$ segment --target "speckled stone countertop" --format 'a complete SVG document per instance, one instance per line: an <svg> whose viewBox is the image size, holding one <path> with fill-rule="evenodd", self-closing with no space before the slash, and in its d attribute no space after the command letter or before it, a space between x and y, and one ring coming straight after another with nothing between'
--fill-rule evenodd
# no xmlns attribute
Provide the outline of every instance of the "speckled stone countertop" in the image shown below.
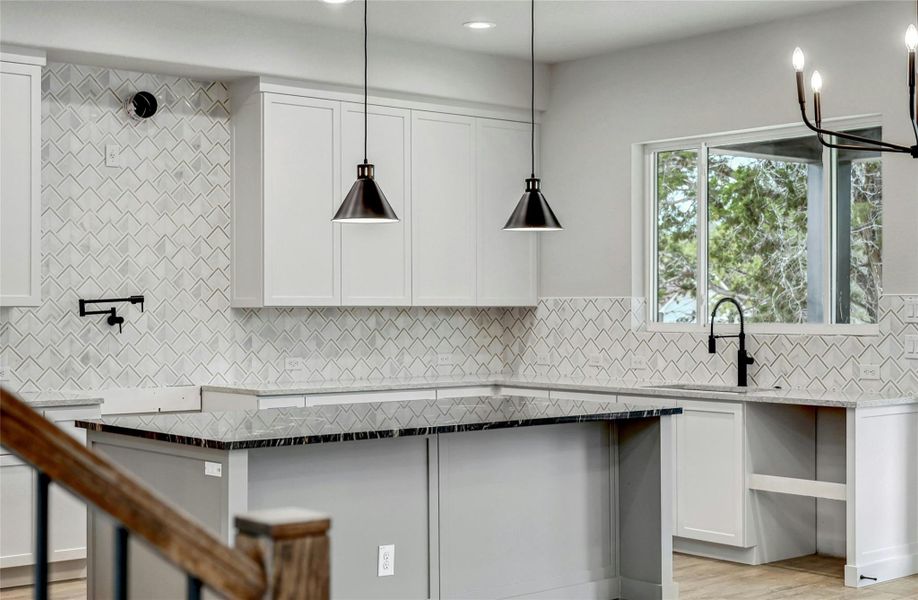
<svg viewBox="0 0 918 600"><path fill-rule="evenodd" d="M76 425L93 431L108 432L180 444L224 450L261 448L368 439L373 439L556 424L656 417L681 413L683 409L663 403L659 406L631 405L624 403L545 399L515 396L495 396L452 399L330 405L301 408L286 408L208 413L165 414L108 418L90 421L77 421Z"/></svg>
<svg viewBox="0 0 918 600"><path fill-rule="evenodd" d="M359 392L498 385L535 389L578 392L590 392L669 399L723 400L851 408L861 408L918 403L918 395L789 389L751 388L743 393L732 393L726 385L723 391L673 389L664 385L679 385L673 382L645 383L608 379L536 376L530 377L503 375L459 375L452 376L414 377L354 380L340 380L282 383L243 383L236 385L204 385L201 390L206 391L264 396Z"/></svg>
<svg viewBox="0 0 918 600"><path fill-rule="evenodd" d="M103 403L103 398L90 392L86 393L76 392L16 392L16 395L21 398L24 402L34 409L61 408L99 405Z"/></svg>

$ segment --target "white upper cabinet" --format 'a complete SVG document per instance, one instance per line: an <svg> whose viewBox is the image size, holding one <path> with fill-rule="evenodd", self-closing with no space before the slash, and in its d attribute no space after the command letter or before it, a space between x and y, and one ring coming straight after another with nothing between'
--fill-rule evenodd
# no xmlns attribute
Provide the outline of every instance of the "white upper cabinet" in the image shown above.
<svg viewBox="0 0 918 600"><path fill-rule="evenodd" d="M341 243L341 277L342 305L411 306L411 220L412 216L410 193L410 110L404 109L370 106L368 112L368 159L375 167L376 180L399 219L398 223L368 224L341 223L340 227ZM346 103L342 105L342 149L341 198L347 194L356 179L356 166L364 160L364 108L362 104Z"/></svg>
<svg viewBox="0 0 918 600"><path fill-rule="evenodd" d="M484 306L521 306L537 304L538 292L537 245L538 234L531 232L509 232L502 229L525 189L525 179L531 173L530 124L490 119L477 119L477 170L478 180L477 203L477 304Z"/></svg>
<svg viewBox="0 0 918 600"><path fill-rule="evenodd" d="M412 265L413 301L414 305L433 306L453 305L468 306L476 304L476 168L475 153L476 123L474 118L412 110Z"/></svg>
<svg viewBox="0 0 918 600"><path fill-rule="evenodd" d="M257 78L235 82L232 87L232 134L231 305L235 307L293 306L529 306L537 303L537 234L501 231L524 188L524 180L530 171L529 125L503 118L503 113L453 114L451 108L407 101L371 99L368 115L367 157L374 166L377 181L400 220L396 223L362 224L330 221L356 179L356 166L364 160L364 106L351 94L307 89Z"/></svg>
<svg viewBox="0 0 918 600"><path fill-rule="evenodd" d="M340 226L331 221L341 199L340 142L341 102L271 93L249 95L235 94L233 124L232 305L242 307L273 306L318 306L339 305L341 301L340 268Z"/></svg>
<svg viewBox="0 0 918 600"><path fill-rule="evenodd" d="M3 53L0 57L0 165L0 306L38 306L41 298L40 237L41 67L45 60L29 56L21 57L24 62L16 62L20 56Z"/></svg>
<svg viewBox="0 0 918 600"><path fill-rule="evenodd" d="M266 93L264 100L264 263L264 286L265 306L340 305L339 240L340 227L331 221L340 201L340 103L330 101Z"/></svg>

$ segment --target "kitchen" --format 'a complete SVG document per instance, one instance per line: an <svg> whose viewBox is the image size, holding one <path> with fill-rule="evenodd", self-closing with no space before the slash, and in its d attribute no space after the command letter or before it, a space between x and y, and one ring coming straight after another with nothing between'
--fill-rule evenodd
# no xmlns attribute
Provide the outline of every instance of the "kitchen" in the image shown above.
<svg viewBox="0 0 918 600"><path fill-rule="evenodd" d="M96 450L147 481L231 545L236 514L291 505L327 512L331 519L331 594L336 597L728 597L749 592L739 571L726 575L738 588L704 588L679 561L704 556L751 568L810 556L826 561L825 585L916 595L918 524L918 265L912 243L918 230L918 168L906 153L826 148L804 127L794 93L793 49L803 47L807 85L815 64L826 78L826 128L900 144L911 139L902 33L916 18L914 3L372 2L2 3L3 71L28 81L5 115L4 155L29 158L4 164L0 346L3 384ZM111 528L65 492L51 486L51 579L82 582L90 597L107 597L110 574ZM33 584L33 470L3 448L0 594ZM373 477L407 513L367 543L346 532L379 509L351 487ZM374 178L397 222L381 224L332 222L356 182L369 203ZM639 497L653 511L628 519L627 457L638 456L658 486ZM557 223L561 231L505 231L521 196L538 201L543 227ZM132 553L132 597L172 597L135 588L157 578L158 558L143 548ZM731 208L755 200L777 215L775 224L741 222ZM570 505L582 522L603 524L557 540ZM491 563L474 563L470 548L489 530ZM194 488L214 493L220 511L180 497ZM378 576L377 558L394 543L395 575ZM740 297L743 311L724 305L715 326L708 317L718 298ZM629 537L655 557L627 566ZM738 360L736 335L742 314L749 365ZM345 465L352 478L318 477L325 465ZM448 409L490 406L488 416L458 417ZM529 545L543 558L499 560ZM323 482L313 493L291 493L309 476ZM403 422L387 412L403 404L419 421ZM840 217L839 190L850 189L851 208ZM26 291L9 300L6 281L21 282ZM766 184L793 180L779 195Z"/></svg>

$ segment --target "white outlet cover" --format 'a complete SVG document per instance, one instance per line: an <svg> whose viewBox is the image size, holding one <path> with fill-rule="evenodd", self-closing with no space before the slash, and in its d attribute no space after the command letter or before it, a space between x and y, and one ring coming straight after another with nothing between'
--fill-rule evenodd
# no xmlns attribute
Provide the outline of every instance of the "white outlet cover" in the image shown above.
<svg viewBox="0 0 918 600"><path fill-rule="evenodd" d="M918 323L918 296L905 297L905 312L904 319L906 323Z"/></svg>
<svg viewBox="0 0 918 600"><path fill-rule="evenodd" d="M918 360L918 335L906 335L904 338L905 351L904 349L904 358L911 360Z"/></svg>
<svg viewBox="0 0 918 600"><path fill-rule="evenodd" d="M437 354L437 366L451 366L453 363L453 358L452 354Z"/></svg>
<svg viewBox="0 0 918 600"><path fill-rule="evenodd" d="M647 357L639 355L633 355L631 358L631 365L633 370L646 370L648 367Z"/></svg>
<svg viewBox="0 0 918 600"><path fill-rule="evenodd" d="M285 358L285 371L299 371L304 369L304 359L298 358Z"/></svg>
<svg viewBox="0 0 918 600"><path fill-rule="evenodd" d="M5 382L9 380L10 372L9 367L5 364L0 364L0 382Z"/></svg>
<svg viewBox="0 0 918 600"><path fill-rule="evenodd" d="M222 464L217 462L205 461L204 464L204 473L206 476L217 477L219 478L222 477Z"/></svg>
<svg viewBox="0 0 918 600"><path fill-rule="evenodd" d="M543 353L538 355L536 361L538 366L550 366L550 355L547 353Z"/></svg>
<svg viewBox="0 0 918 600"><path fill-rule="evenodd" d="M872 364L861 364L859 367L859 380L876 380L880 379L880 365Z"/></svg>
<svg viewBox="0 0 918 600"><path fill-rule="evenodd" d="M381 577L394 575L394 562L395 544L390 544L388 545L380 545L378 551L378 576Z"/></svg>

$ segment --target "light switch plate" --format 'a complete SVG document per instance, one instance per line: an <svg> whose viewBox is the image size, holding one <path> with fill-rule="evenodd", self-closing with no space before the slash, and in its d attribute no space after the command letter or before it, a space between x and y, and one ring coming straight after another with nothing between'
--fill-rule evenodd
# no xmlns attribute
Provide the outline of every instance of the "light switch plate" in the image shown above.
<svg viewBox="0 0 918 600"><path fill-rule="evenodd" d="M906 335L904 338L904 358L911 360L918 360L918 335Z"/></svg>
<svg viewBox="0 0 918 600"><path fill-rule="evenodd" d="M905 310L904 319L906 323L918 323L918 296L910 296L905 298Z"/></svg>
<svg viewBox="0 0 918 600"><path fill-rule="evenodd" d="M305 359L301 358L290 357L285 359L284 367L285 371L301 371L305 369Z"/></svg>
<svg viewBox="0 0 918 600"><path fill-rule="evenodd" d="M378 576L381 577L394 575L394 557L395 547L394 543L389 545L380 545L378 551Z"/></svg>
<svg viewBox="0 0 918 600"><path fill-rule="evenodd" d="M204 473L206 476L217 477L219 478L222 477L222 464L217 462L205 461L204 464Z"/></svg>
<svg viewBox="0 0 918 600"><path fill-rule="evenodd" d="M859 364L859 380L876 380L880 379L880 365L872 364Z"/></svg>

